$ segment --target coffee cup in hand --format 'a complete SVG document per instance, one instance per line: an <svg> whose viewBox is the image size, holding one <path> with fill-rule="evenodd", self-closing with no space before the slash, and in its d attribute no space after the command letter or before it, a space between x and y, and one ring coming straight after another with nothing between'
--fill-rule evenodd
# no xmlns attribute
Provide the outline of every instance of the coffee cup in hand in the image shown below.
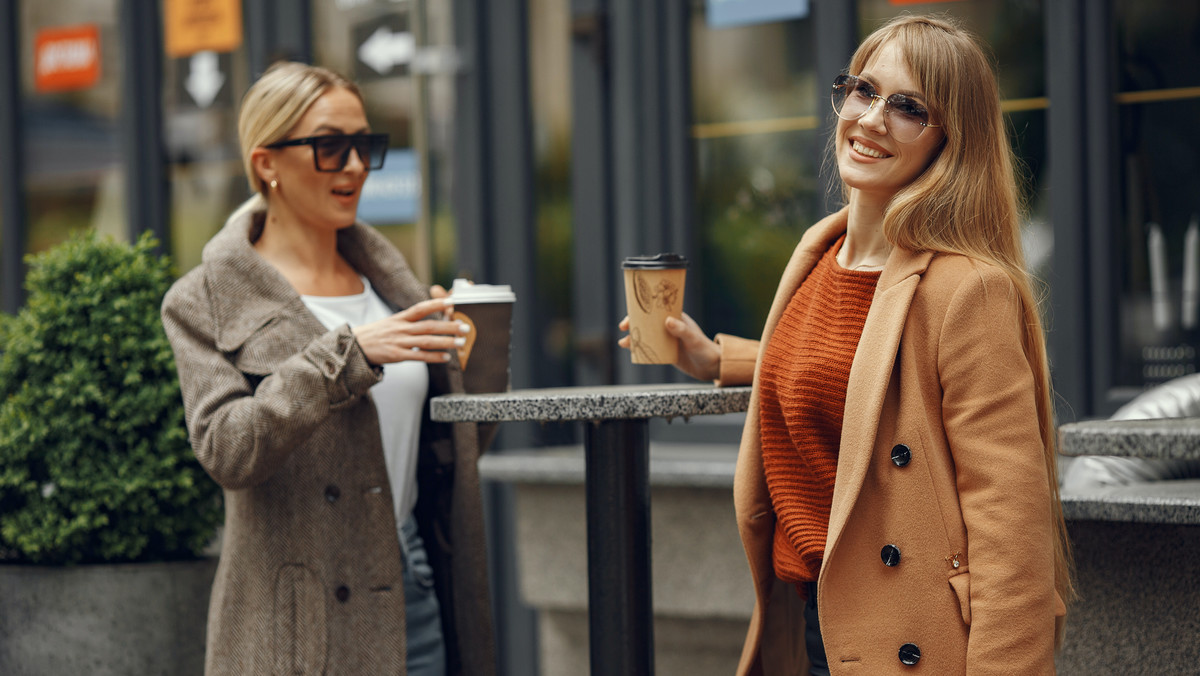
<svg viewBox="0 0 1200 676"><path fill-rule="evenodd" d="M634 364L674 364L678 357L678 339L666 332L665 322L668 317L680 318L682 314L684 287L688 262L684 256L671 253L661 253L653 256L634 256L625 258L622 264L624 277L627 312L629 319L630 353Z"/></svg>
<svg viewBox="0 0 1200 676"><path fill-rule="evenodd" d="M455 279L446 302L455 308L451 320L466 322L470 330L465 336L465 344L457 349L459 362L464 374L464 388L469 393L501 392L509 390L509 372L512 310L515 296L509 285L474 284L464 279Z"/></svg>

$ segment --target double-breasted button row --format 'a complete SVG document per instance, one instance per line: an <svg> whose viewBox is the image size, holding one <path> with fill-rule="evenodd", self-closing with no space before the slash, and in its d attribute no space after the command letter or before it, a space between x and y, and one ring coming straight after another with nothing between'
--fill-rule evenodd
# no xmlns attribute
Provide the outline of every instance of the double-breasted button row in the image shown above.
<svg viewBox="0 0 1200 676"><path fill-rule="evenodd" d="M921 652L918 646L912 643L905 643L899 648L898 657L901 663L907 666L915 666L921 658ZM890 456L891 460L896 467L901 468L905 467L912 461L912 450L907 444L895 444L892 449ZM881 548L880 557L885 566L892 567L898 566L901 560L901 551L895 544L888 544Z"/></svg>

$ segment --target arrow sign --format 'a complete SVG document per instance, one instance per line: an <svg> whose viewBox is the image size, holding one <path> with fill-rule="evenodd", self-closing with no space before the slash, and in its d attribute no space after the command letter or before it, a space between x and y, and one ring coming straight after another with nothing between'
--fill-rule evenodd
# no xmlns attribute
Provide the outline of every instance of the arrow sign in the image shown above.
<svg viewBox="0 0 1200 676"><path fill-rule="evenodd" d="M212 51L203 51L195 54L190 58L188 75L185 84L185 88L196 103L201 108L206 108L211 105L220 91L225 81L225 77L220 70L217 53Z"/></svg>
<svg viewBox="0 0 1200 676"><path fill-rule="evenodd" d="M409 32L393 32L387 25L381 25L359 48L357 54L359 59L373 69L376 73L383 75L388 73L397 66L409 63L412 59L416 51L415 37Z"/></svg>

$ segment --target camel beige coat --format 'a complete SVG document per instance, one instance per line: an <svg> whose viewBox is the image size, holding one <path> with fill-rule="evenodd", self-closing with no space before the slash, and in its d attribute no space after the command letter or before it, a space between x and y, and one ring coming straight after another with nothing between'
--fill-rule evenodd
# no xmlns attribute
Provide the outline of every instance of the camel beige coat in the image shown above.
<svg viewBox="0 0 1200 676"><path fill-rule="evenodd" d="M851 369L826 549L818 583L819 617L831 675L932 674L1053 674L1056 617L1066 612L1054 591L1052 502L1039 434L1032 374L1023 355L1018 300L1010 280L1000 269L959 256L893 250L882 272ZM757 365L753 370L754 387L738 459L734 488L737 522L750 565L757 599L738 674L808 675L804 643L803 603L793 586L776 580L771 557L775 518L764 477L760 445ZM760 342L722 337L722 385L744 384L791 297L825 251L847 229L844 209L813 226L803 237L783 275ZM898 652L905 643L919 647L921 657L915 666L902 665ZM900 549L900 564L890 568L881 560L881 549L890 543ZM892 461L892 449L901 443L910 449L912 460L902 467Z"/></svg>
<svg viewBox="0 0 1200 676"><path fill-rule="evenodd" d="M368 392L381 376L366 360L347 326L328 331L307 309L293 287L250 247L262 213L237 212L204 249L202 264L177 281L164 300L163 320L176 357L192 447L204 468L224 489L225 521L224 540L209 610L206 665L208 675L287 674L405 674L405 621L401 554L375 407ZM426 410L419 458L417 518L435 571L452 674L494 674L494 654L477 469L478 441L474 424L432 424ZM399 310L429 296L392 245L366 225L357 224L338 232L338 250L390 306ZM454 364L430 367L430 395L461 391L461 371Z"/></svg>

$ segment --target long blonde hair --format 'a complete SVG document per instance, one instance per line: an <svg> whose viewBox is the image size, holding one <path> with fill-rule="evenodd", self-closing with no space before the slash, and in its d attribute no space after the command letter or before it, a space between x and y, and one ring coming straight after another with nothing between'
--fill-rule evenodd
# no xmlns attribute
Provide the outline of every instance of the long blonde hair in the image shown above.
<svg viewBox="0 0 1200 676"><path fill-rule="evenodd" d="M859 73L886 43L898 47L927 99L933 118L942 124L945 140L936 157L921 175L895 195L884 212L883 233L892 245L910 250L956 253L995 265L1006 272L1018 293L1023 316L1023 349L1034 376L1037 410L1055 522L1055 586L1065 603L1074 599L1070 546L1058 488L1057 467L1057 438L1053 413L1053 399L1045 341L1033 280L1027 271L1020 238L1022 201L1016 178L1016 163L1000 106L999 90L990 60L978 39L947 17L901 15L885 24L865 39L851 58L850 73ZM1061 645L1061 621L1055 639Z"/></svg>
<svg viewBox="0 0 1200 676"><path fill-rule="evenodd" d="M267 188L253 167L250 154L255 149L284 139L315 101L331 89L341 88L351 92L362 102L362 94L354 83L329 69L296 62L278 62L270 67L248 90L242 100L238 124L239 139L244 168L251 190L265 198L268 194Z"/></svg>

